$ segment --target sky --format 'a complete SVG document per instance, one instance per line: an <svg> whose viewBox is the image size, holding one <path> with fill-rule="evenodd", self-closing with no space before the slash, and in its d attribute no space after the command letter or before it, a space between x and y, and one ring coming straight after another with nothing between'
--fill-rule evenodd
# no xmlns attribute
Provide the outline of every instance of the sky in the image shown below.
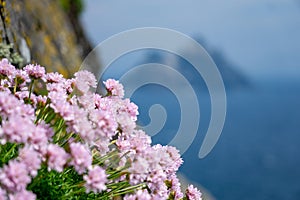
<svg viewBox="0 0 300 200"><path fill-rule="evenodd" d="M253 0L249 1L235 0L220 1L214 0L188 0L184 1L176 0L169 1L165 0L153 0L149 1L133 0L120 1L114 0L85 0L85 10L82 16L82 20L87 33L94 45L98 44L112 35L134 28L147 27L160 27L174 29L190 36L199 36L205 39L209 45L222 51L228 59L238 67L243 72L251 77L277 77L298 78L300 74L300 3L296 0Z"/></svg>

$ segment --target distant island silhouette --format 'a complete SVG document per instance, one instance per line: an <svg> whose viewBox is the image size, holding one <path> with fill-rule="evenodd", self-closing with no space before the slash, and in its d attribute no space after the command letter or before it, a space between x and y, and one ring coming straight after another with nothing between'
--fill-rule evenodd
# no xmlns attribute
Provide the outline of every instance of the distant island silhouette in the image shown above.
<svg viewBox="0 0 300 200"><path fill-rule="evenodd" d="M205 48L206 50L213 60L218 68L223 79L226 90L229 89L249 88L251 85L249 78L240 71L236 65L225 56L224 52L214 47L212 47L201 37L197 36L192 38ZM204 81L199 79L199 77L195 77L193 71L188 69L192 68L191 64L184 59L174 54L160 50L156 50L148 49L146 55L139 61L138 61L137 65L148 63L157 63L167 65L175 68L189 79L190 83L202 87L206 87ZM198 56L193 50L188 47L184 47L180 50L188 52L191 56Z"/></svg>

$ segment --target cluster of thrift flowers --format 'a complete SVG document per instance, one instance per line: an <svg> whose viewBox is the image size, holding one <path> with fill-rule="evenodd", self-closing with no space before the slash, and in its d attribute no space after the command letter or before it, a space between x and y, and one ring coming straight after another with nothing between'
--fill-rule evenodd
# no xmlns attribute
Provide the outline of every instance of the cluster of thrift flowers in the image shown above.
<svg viewBox="0 0 300 200"><path fill-rule="evenodd" d="M39 65L30 64L21 69L17 69L6 59L1 59L0 64L0 200L5 199L26 200L47 198L52 199L111 199L116 196L126 200L175 199L198 200L202 198L199 190L191 185L183 193L180 188L180 183L176 175L177 170L183 162L177 149L171 146L151 145L151 138L143 131L137 128L136 123L138 112L138 107L128 99L124 99L124 92L123 87L118 81L111 79L104 82L107 92L105 97L91 91L97 86L97 82L93 74L87 71L76 72L73 79L66 79L59 73L46 73L44 68Z"/></svg>

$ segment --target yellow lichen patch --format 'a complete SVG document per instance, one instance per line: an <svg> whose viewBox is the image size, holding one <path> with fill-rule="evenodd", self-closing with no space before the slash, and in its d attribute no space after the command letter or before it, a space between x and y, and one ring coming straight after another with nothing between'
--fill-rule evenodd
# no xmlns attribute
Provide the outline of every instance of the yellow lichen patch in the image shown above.
<svg viewBox="0 0 300 200"><path fill-rule="evenodd" d="M2 0L0 2L1 8L1 12L4 18L4 22L2 23L7 23L5 24L9 25L10 21L9 15L6 9L6 1Z"/></svg>

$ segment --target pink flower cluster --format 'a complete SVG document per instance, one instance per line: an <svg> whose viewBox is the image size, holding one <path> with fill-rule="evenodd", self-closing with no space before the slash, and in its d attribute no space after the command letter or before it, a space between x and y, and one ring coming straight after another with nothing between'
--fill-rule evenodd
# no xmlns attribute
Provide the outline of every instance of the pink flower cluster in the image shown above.
<svg viewBox="0 0 300 200"><path fill-rule="evenodd" d="M86 192L100 193L104 191L110 192L113 190L108 186L120 182L127 182L137 187L124 195L124 199L181 199L185 196L180 189L180 183L175 173L183 162L177 149L171 146L151 145L151 138L143 131L137 129L136 124L138 112L137 106L128 99L123 99L124 95L123 87L117 80L109 79L104 82L108 95L102 96L91 91L98 84L93 74L87 71L78 71L73 79L66 79L58 73L46 73L44 68L38 65L28 65L21 69L17 69L5 59L1 59L0 64L0 139L2 147L9 144L18 146L18 156L11 159L0 168L0 199L36 199L36 194L26 190L27 186L38 174L42 164L46 164L48 169L63 173L66 168L72 168L83 177ZM201 199L201 193L194 186L189 186L185 193L187 199ZM112 179L108 172L113 169L120 172L120 176Z"/></svg>

